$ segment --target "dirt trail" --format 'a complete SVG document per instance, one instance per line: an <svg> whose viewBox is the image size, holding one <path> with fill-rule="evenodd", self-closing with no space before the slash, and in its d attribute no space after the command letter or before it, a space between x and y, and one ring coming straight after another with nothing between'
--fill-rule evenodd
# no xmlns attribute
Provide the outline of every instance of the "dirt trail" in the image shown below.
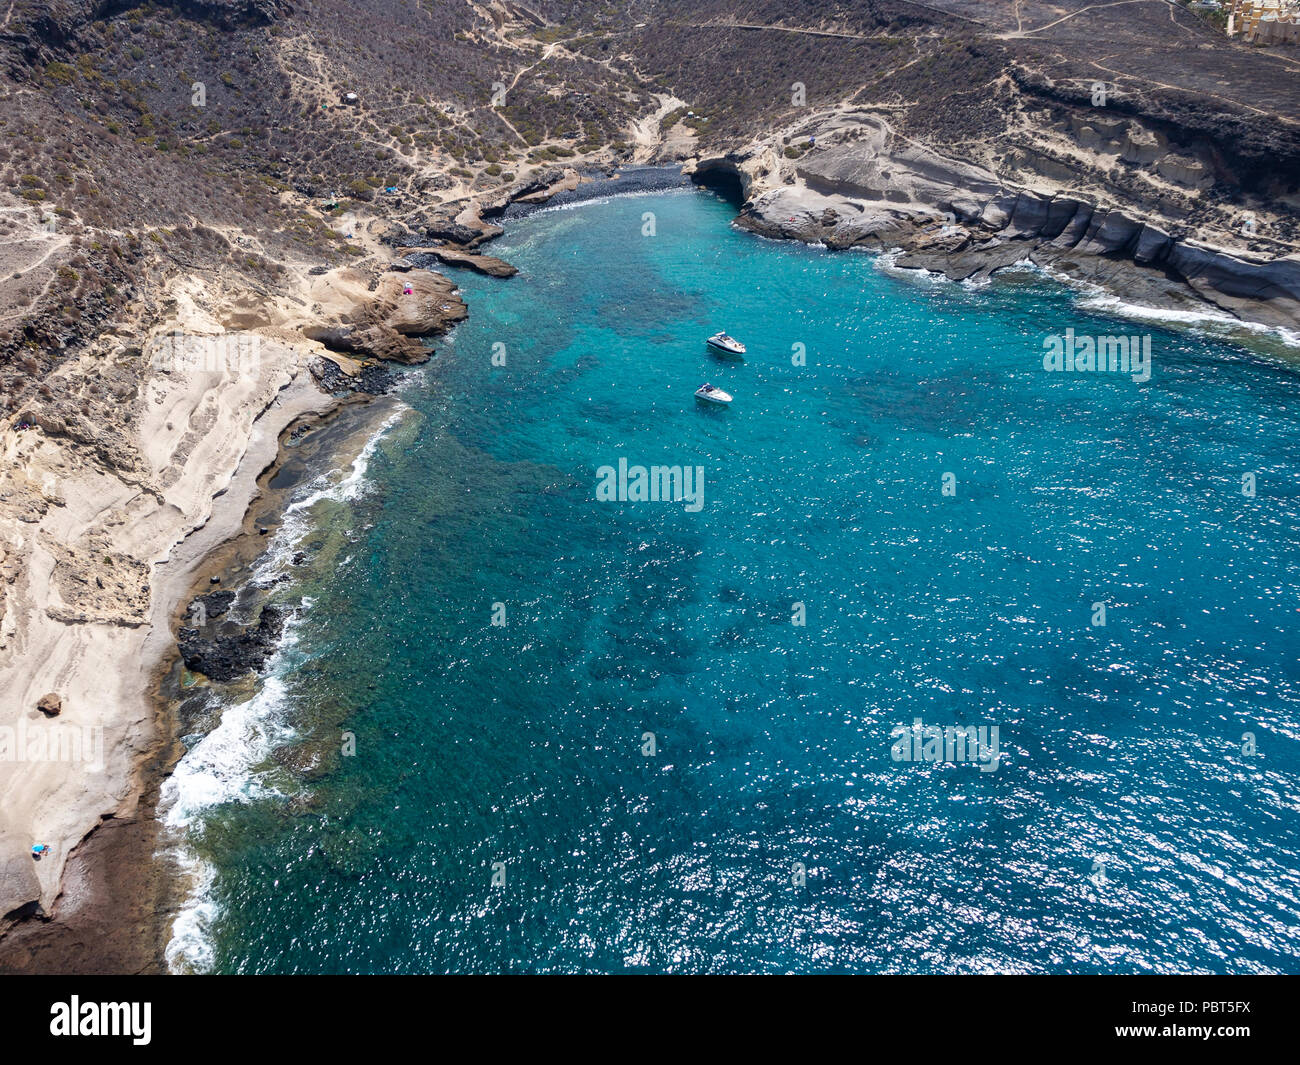
<svg viewBox="0 0 1300 1065"><path fill-rule="evenodd" d="M72 243L72 237L63 233L51 234L38 224L33 223L26 234L11 234L6 237L0 257L0 283L8 287L19 274L25 279L45 264L52 256L65 249ZM38 292L23 304L13 304L0 317L0 323L22 318L35 309L48 293L56 275L52 270ZM18 248L23 245L42 243L48 245L36 259L22 260ZM6 213L28 214L27 209L20 207L7 207L2 209Z"/></svg>
<svg viewBox="0 0 1300 1065"><path fill-rule="evenodd" d="M526 66L517 72L507 90L507 94L512 91L517 85L521 77L525 74L552 57L559 46L559 42L555 42L546 46L542 56L533 63Z"/></svg>
<svg viewBox="0 0 1300 1065"><path fill-rule="evenodd" d="M540 58L517 71L503 96L508 96L515 88L524 75L553 56L558 46L558 42L548 44ZM493 109L499 119L514 135L520 143L528 147L529 143L503 113L495 105Z"/></svg>
<svg viewBox="0 0 1300 1065"><path fill-rule="evenodd" d="M803 35L871 41L877 39L871 35L860 34L836 31L774 25L733 22L715 22L697 22L675 23L675 25L683 25L695 28L741 29L780 32Z"/></svg>
<svg viewBox="0 0 1300 1065"><path fill-rule="evenodd" d="M1025 30L1021 29L1017 3L1017 15L1018 29L1015 33L998 34L1001 38L1023 37L1042 32L1087 12L1093 10L1137 3L1145 3L1152 2L1152 0L1114 0L1110 3L1087 5L1041 26ZM1166 0L1156 0L1156 2L1166 2Z"/></svg>

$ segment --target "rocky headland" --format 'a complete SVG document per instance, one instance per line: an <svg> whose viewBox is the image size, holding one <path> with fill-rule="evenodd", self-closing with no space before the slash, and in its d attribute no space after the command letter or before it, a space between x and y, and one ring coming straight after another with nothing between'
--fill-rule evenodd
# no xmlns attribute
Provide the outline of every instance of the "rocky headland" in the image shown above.
<svg viewBox="0 0 1300 1065"><path fill-rule="evenodd" d="M757 144L725 156L695 160L692 170L698 181L718 185L734 184L743 200L738 224L764 236L822 243L832 248L900 249L895 266L936 271L953 280L983 277L1026 259L1074 281L1096 285L1139 305L1220 315L1300 332L1300 254L1268 255L1249 250L1231 232L1191 226L1152 205L1122 201L1041 175L1031 184L1017 187L981 166L906 141L875 116L859 115L850 135L841 124L830 125L798 161L786 161L768 144Z"/></svg>

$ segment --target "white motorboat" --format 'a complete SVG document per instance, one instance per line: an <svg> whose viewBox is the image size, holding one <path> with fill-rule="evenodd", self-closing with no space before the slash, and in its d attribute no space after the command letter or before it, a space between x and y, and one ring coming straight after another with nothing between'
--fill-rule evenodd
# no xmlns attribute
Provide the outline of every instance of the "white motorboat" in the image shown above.
<svg viewBox="0 0 1300 1065"><path fill-rule="evenodd" d="M695 396L702 401L722 405L730 404L733 399L732 395L706 382L695 392Z"/></svg>
<svg viewBox="0 0 1300 1065"><path fill-rule="evenodd" d="M743 355L746 351L745 345L724 332L720 332L707 339L706 343L712 348L725 353L735 355Z"/></svg>

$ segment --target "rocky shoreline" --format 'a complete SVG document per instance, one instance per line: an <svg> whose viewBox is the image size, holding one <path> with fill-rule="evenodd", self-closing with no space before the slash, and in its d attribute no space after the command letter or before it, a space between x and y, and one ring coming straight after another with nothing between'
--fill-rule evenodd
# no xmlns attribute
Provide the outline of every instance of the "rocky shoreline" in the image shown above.
<svg viewBox="0 0 1300 1065"><path fill-rule="evenodd" d="M183 277L169 287L172 315L153 322L136 354L152 351L162 375L135 425L154 434L145 457L159 483L142 478L152 506L161 507L183 486L189 494L168 523L151 525L149 544L116 543L124 556L138 556L139 589L116 578L117 560L57 556L54 563L79 572L75 615L48 601L46 613L66 627L52 636L94 643L102 624L125 646L109 652L104 665L48 677L44 660L23 659L33 669L14 681L14 691L61 691L67 721L105 729L108 755L103 794L65 802L66 829L28 828L11 819L0 853L0 973L162 971L165 940L175 906L175 877L157 855L160 827L154 815L161 785L179 757L174 700L158 693L182 665L195 675L226 684L257 673L275 650L288 612L262 599L250 624L194 625L196 610L219 622L235 599L229 589L203 590L203 582L246 579L249 559L261 554L273 517L264 509L281 495L269 488L297 435L353 404L384 395L399 379L390 366L424 363L434 354L429 339L443 335L469 313L452 280L430 268L434 261L473 268L497 261L454 246L439 246L430 258L385 254L380 241L370 272L351 267L306 270L281 300L258 304L244 292ZM34 475L32 462L53 441L69 439L66 422L37 404L7 434L7 447L27 462L25 482L42 486L30 508L36 522L63 515L51 502L69 495L113 498L99 486L59 492L49 474ZM48 798L83 779L74 765L46 765L47 782L25 776L33 797ZM132 690L108 705L84 698L81 687L101 684L105 668ZM11 546L5 561L23 583L32 557L15 555ZM98 581L104 605L86 612L83 587ZM65 460L54 453L40 465L61 470L56 482L71 485ZM39 863L32 860L28 838L54 841ZM250 365L229 355L251 345L257 356ZM113 476L90 455L87 476ZM497 227L482 222L471 244L489 238ZM122 501L132 507L140 487L128 481ZM8 762L0 787L23 779ZM355 454L339 450L324 461L351 461ZM514 269L502 264L484 272L507 277ZM121 661L139 661L138 672L120 670ZM212 400L222 395L231 406L213 411ZM30 645L35 636L20 629L16 637ZM566 187L572 177L540 187Z"/></svg>
<svg viewBox="0 0 1300 1065"><path fill-rule="evenodd" d="M937 272L955 281L983 278L1026 259L1070 281L1097 286L1128 302L1162 309L1236 319L1300 335L1300 255L1265 256L1221 247L1198 238L1188 228L1161 223L1135 208L1059 188L1016 188L981 167L895 140L882 130L879 136L814 147L795 163L780 162L769 147L759 145L724 156L693 160L687 167L698 182L732 189L742 204L736 224L762 236L823 244L838 249L900 250L896 267Z"/></svg>
<svg viewBox="0 0 1300 1065"><path fill-rule="evenodd" d="M6 852L4 887L7 897L29 900L7 910L7 934L0 944L0 972L152 972L159 968L171 877L154 859L159 827L153 815L161 783L180 753L169 708L156 694L174 656L172 613L211 555L239 531L247 506L260 492L259 476L274 464L282 440L303 418L327 411L334 403L299 373L241 433L241 449L225 451L214 469L224 469L197 518L179 510L169 522L150 522L151 537L178 537L151 568L146 624L125 628L102 622L67 624L55 633L50 665L58 671L67 713L102 734L105 757L102 771L86 773L77 763L44 763L28 779L58 797L64 790L73 797L57 799L71 839L53 837L51 863L35 863L19 848ZM22 878L24 867L11 859L16 852L39 877L34 883ZM197 455L186 473L202 483L207 480ZM41 805L24 812L13 806L13 816L43 817ZM69 668L60 644L75 649ZM199 521L187 535L176 522ZM45 639L34 626L24 639ZM103 790L87 793L90 780Z"/></svg>
<svg viewBox="0 0 1300 1065"><path fill-rule="evenodd" d="M157 810L162 786L184 752L179 734L190 726L179 711L188 683L241 683L254 677L274 651L290 610L267 599L268 589L254 587L250 572L265 550L268 535L295 488L318 472L348 465L389 412L387 405L362 402L370 397L322 397L283 424L276 436L250 448L247 462L206 525L172 552L156 582L155 618L142 660L152 664L145 692L152 722L141 738L139 759L131 773L132 807L99 822L68 854L56 903L49 914L34 906L16 915L0 944L0 974L165 973L165 952L171 923L182 901L183 875L173 865ZM219 624L245 590L252 592L254 622ZM349 415L341 440L322 440L305 463L298 454L304 437L324 436L345 415ZM209 674L188 672L205 665ZM294 475L284 476L292 458Z"/></svg>

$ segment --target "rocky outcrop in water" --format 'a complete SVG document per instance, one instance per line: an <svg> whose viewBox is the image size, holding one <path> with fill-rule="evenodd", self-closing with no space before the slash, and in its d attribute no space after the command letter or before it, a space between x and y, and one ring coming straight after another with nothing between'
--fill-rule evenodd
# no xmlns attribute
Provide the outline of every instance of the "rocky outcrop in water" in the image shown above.
<svg viewBox="0 0 1300 1065"><path fill-rule="evenodd" d="M565 178L566 172L558 167L549 167L535 172L524 179L479 199L478 208L481 217L496 217L512 204L518 202L528 202L540 199L549 199L557 187Z"/></svg>
<svg viewBox="0 0 1300 1065"><path fill-rule="evenodd" d="M433 351L417 339L441 335L467 316L468 310L452 282L440 274L425 269L401 274L390 272L381 275L373 290L338 319L304 327L302 333L333 351L370 358L411 364L426 362Z"/></svg>
<svg viewBox="0 0 1300 1065"><path fill-rule="evenodd" d="M429 358L430 351L417 341L379 323L367 325L346 324L307 326L302 331L307 338L318 341L331 351L382 360L412 364L423 362Z"/></svg>
<svg viewBox="0 0 1300 1065"><path fill-rule="evenodd" d="M195 598L190 605L190 617L201 615L208 621L224 616L233 604L236 598L236 592L228 590L219 590Z"/></svg>
<svg viewBox="0 0 1300 1065"><path fill-rule="evenodd" d="M235 633L211 636L199 628L187 627L178 630L178 646L186 668L218 682L226 682L260 669L276 648L289 612L276 604L268 604L263 607L257 624Z"/></svg>
<svg viewBox="0 0 1300 1065"><path fill-rule="evenodd" d="M502 259L492 256L475 254L444 247L416 249L399 249L403 254L404 261L412 267L424 269L439 264L465 267L484 275L499 278L509 278L518 273L518 269Z"/></svg>
<svg viewBox="0 0 1300 1065"><path fill-rule="evenodd" d="M317 356L309 360L308 368L314 379L323 390L333 395L352 393L379 395L386 393L392 386L394 379L393 373L384 367L371 364L358 364L356 372L349 375L334 359Z"/></svg>

